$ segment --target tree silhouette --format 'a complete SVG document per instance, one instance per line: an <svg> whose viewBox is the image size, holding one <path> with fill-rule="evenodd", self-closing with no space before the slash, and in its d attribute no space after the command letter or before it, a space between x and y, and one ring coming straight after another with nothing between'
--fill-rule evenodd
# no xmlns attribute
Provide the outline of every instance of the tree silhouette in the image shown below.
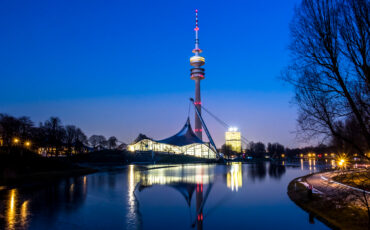
<svg viewBox="0 0 370 230"><path fill-rule="evenodd" d="M89 138L89 142L95 150L99 148L106 147L107 143L107 141L105 137L101 135L93 135Z"/></svg>
<svg viewBox="0 0 370 230"><path fill-rule="evenodd" d="M56 157L57 156L58 156L63 146L63 143L65 139L66 133L65 129L62 125L61 120L57 117L50 117L49 120L45 121L43 125L41 125L41 127L45 133L46 135L46 142L49 148L49 152L54 153Z"/></svg>
<svg viewBox="0 0 370 230"><path fill-rule="evenodd" d="M109 136L107 143L108 143L108 147L109 149L113 149L113 148L117 147L117 143L118 141L116 137L115 136L111 136L110 138Z"/></svg>
<svg viewBox="0 0 370 230"><path fill-rule="evenodd" d="M285 80L295 86L295 101L299 108L299 116L298 120L299 132L307 138L320 136L324 138L333 137L341 140L352 146L358 152L364 156L366 151L370 148L370 64L370 40L369 17L370 4L367 0L350 0L346 1L334 0L303 0L297 9L291 24L291 31L292 39L290 48L293 59L291 64L283 74ZM353 119L361 136L361 145L341 132L342 122L348 119Z"/></svg>

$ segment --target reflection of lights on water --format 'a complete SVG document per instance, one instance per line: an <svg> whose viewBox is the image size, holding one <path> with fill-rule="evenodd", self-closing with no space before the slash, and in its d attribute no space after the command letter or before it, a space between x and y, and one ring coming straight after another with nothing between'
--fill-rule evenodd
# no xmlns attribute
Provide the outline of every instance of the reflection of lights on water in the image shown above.
<svg viewBox="0 0 370 230"><path fill-rule="evenodd" d="M12 189L10 192L9 202L8 206L7 219L9 229L14 229L14 226L16 222L16 207L15 207L16 205L17 193L16 189Z"/></svg>
<svg viewBox="0 0 370 230"><path fill-rule="evenodd" d="M74 185L75 187L74 182L72 185L71 183L69 190L71 194L72 194L74 190Z"/></svg>
<svg viewBox="0 0 370 230"><path fill-rule="evenodd" d="M87 178L85 175L83 178L83 194L86 195L87 191Z"/></svg>
<svg viewBox="0 0 370 230"><path fill-rule="evenodd" d="M304 161L301 157L300 162L302 172L304 169Z"/></svg>
<svg viewBox="0 0 370 230"><path fill-rule="evenodd" d="M136 219L136 215L135 210L136 206L134 193L135 187L135 178L134 165L130 165L129 167L128 180L128 210L127 217L128 225L130 226L134 224L135 224Z"/></svg>
<svg viewBox="0 0 370 230"><path fill-rule="evenodd" d="M309 159L309 170L312 171L316 171L316 160L314 159Z"/></svg>
<svg viewBox="0 0 370 230"><path fill-rule="evenodd" d="M15 201L16 197L16 190L14 189L11 190L9 205L9 209L12 211L14 211L15 202L17 201Z"/></svg>
<svg viewBox="0 0 370 230"><path fill-rule="evenodd" d="M19 207L18 202L19 202L18 193L16 189L12 189L9 193L9 197L8 206L6 210L7 229L23 229L26 227L29 214L28 207L29 201L24 201Z"/></svg>
<svg viewBox="0 0 370 230"><path fill-rule="evenodd" d="M208 184L212 182L214 178L214 173L210 173L207 171L215 166L211 166L197 165L195 166L186 166L186 168L182 167L175 167L151 169L144 173L140 173L139 177L142 185L148 186L156 184L163 185L175 183L179 183L202 184Z"/></svg>
<svg viewBox="0 0 370 230"><path fill-rule="evenodd" d="M127 229L137 229L137 226L141 224L140 214L138 212L138 201L135 193L135 189L139 181L141 186L148 187L155 185L171 185L180 183L196 185L195 184L199 185L199 190L203 190L203 185L212 183L215 177L214 172L215 165L197 165L175 166L155 166L157 165L147 166L147 170L137 170L134 164L128 167L127 178L127 208L126 223ZM241 182L237 185L240 186Z"/></svg>
<svg viewBox="0 0 370 230"><path fill-rule="evenodd" d="M229 189L230 187L232 191L238 191L238 187L242 187L242 167L241 163L232 163L231 166L230 170L227 174L227 186Z"/></svg>
<svg viewBox="0 0 370 230"><path fill-rule="evenodd" d="M134 165L130 165L129 168L130 169L129 174L129 188L128 186L129 194L128 192L129 204L131 208L134 204L134 195L133 193L135 188L134 173Z"/></svg>
<svg viewBox="0 0 370 230"><path fill-rule="evenodd" d="M21 213L20 217L21 215L21 224L22 226L26 226L27 222L27 218L29 213L28 212L28 205L29 201L24 201L22 205L21 206L21 210L20 215Z"/></svg>
<svg viewBox="0 0 370 230"><path fill-rule="evenodd" d="M331 160L331 165L333 169L336 167L336 163L334 159Z"/></svg>

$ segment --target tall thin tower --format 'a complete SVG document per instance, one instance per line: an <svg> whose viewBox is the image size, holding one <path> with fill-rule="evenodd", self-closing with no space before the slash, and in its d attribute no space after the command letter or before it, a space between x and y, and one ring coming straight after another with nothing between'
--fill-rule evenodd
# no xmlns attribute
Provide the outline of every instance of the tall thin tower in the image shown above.
<svg viewBox="0 0 370 230"><path fill-rule="evenodd" d="M190 59L190 63L194 68L191 69L191 79L195 81L195 100L194 104L198 109L201 114L201 104L200 85L200 81L204 79L205 72L204 68L200 68L205 64L205 58L200 56L200 54L202 51L199 47L199 39L198 34L199 30L198 23L198 10L195 10L196 21L194 31L195 29L195 47L192 52L195 54ZM195 134L196 134L198 138L202 139L202 128L201 121L196 112L195 115Z"/></svg>

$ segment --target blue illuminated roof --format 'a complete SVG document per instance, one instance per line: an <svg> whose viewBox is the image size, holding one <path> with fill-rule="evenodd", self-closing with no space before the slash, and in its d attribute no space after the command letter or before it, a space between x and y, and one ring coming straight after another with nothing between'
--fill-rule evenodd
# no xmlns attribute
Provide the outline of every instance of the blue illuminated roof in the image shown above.
<svg viewBox="0 0 370 230"><path fill-rule="evenodd" d="M188 118L186 123L182 129L176 134L168 138L161 140L155 142L161 143L178 146L182 146L191 144L198 143L203 144L204 142L196 136L192 129L189 118Z"/></svg>

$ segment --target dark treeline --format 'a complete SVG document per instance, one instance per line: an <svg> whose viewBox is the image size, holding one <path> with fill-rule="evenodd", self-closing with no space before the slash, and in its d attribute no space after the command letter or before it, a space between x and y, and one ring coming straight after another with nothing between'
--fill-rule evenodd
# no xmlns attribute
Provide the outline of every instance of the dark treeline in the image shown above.
<svg viewBox="0 0 370 230"><path fill-rule="evenodd" d="M295 102L299 108L298 132L302 138L315 139L319 138L329 145L334 147L338 150L349 154L354 153L369 157L370 143L370 2L366 0L303 0L301 4L297 7L291 25L291 43L289 48L291 52L292 61L283 75L283 79L295 87Z"/></svg>
<svg viewBox="0 0 370 230"><path fill-rule="evenodd" d="M274 158L293 158L300 157L301 154L315 153L316 154L332 154L330 153L341 154L341 152L334 146L329 146L322 144L316 146L312 146L301 148L288 148L283 145L279 143L268 143L267 146L261 142L249 142L247 148L241 153L237 153L232 151L230 146L225 145L225 144L221 147L220 151L228 158L232 156L242 156L245 152L246 156L249 156L255 158L267 158L265 157Z"/></svg>
<svg viewBox="0 0 370 230"><path fill-rule="evenodd" d="M57 117L51 117L44 122L40 122L37 127L29 117L22 116L18 118L5 114L0 114L0 146L7 148L16 146L30 149L36 151L43 151L43 154L57 156L64 154L68 156L72 154L88 152L92 150L111 149L117 148L118 142L117 138L113 136L107 139L101 135L92 135L89 139L81 129L73 125L62 125L61 120Z"/></svg>
<svg viewBox="0 0 370 230"><path fill-rule="evenodd" d="M323 144L313 147L313 146L301 148L288 148L283 145L279 143L268 143L267 146L261 142L250 142L248 147L246 150L247 155L258 158L262 158L266 156L273 158L280 158L284 157L293 158L298 157L302 154L313 153L319 154L332 153L340 153L336 152L336 148L334 147L327 146Z"/></svg>

